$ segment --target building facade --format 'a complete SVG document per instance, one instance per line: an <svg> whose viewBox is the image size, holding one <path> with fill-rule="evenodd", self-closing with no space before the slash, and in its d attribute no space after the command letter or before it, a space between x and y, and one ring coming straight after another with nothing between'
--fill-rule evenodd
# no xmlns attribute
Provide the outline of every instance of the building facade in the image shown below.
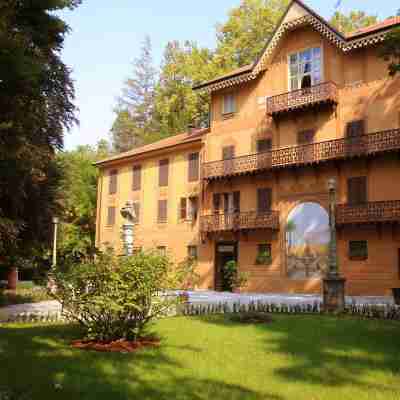
<svg viewBox="0 0 400 400"><path fill-rule="evenodd" d="M193 90L205 90L211 94L210 128L179 135L99 162L97 246L121 247L119 210L127 200L135 200L138 218L135 234L137 248L157 247L162 251L168 251L177 262L188 256L197 257L201 288L223 289L224 285L222 267L230 259L236 260L240 270L249 273L245 291L316 293L321 292L321 280L327 268L329 236L328 213L328 180L334 178L337 186L336 219L339 269L347 280L346 292L351 295L385 295L400 284L400 78L389 78L386 63L378 56L379 45L392 27L400 25L400 18L389 19L375 26L344 36L300 1L294 0L290 5L263 52L255 62L220 78L199 85Z"/></svg>

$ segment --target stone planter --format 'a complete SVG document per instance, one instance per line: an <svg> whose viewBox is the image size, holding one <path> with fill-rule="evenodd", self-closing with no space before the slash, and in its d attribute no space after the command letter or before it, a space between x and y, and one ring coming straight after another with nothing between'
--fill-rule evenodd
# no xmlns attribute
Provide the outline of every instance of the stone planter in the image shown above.
<svg viewBox="0 0 400 400"><path fill-rule="evenodd" d="M400 288L392 288L392 292L395 304L398 305L400 305Z"/></svg>

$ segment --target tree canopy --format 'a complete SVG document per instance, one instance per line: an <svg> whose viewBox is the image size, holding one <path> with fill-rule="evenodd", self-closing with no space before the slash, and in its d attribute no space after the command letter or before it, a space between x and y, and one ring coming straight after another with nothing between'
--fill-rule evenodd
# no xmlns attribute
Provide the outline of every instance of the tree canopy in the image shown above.
<svg viewBox="0 0 400 400"><path fill-rule="evenodd" d="M377 23L379 18L375 15L369 15L363 11L357 11L355 10L346 15L338 11L334 13L334 14L330 20L329 23L340 31L346 34L350 33Z"/></svg>

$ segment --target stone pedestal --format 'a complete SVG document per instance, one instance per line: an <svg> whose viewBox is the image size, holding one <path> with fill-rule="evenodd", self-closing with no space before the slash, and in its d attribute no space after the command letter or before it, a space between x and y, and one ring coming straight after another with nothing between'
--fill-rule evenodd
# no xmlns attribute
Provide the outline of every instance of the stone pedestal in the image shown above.
<svg viewBox="0 0 400 400"><path fill-rule="evenodd" d="M328 276L323 279L323 307L324 311L333 312L340 312L344 310L345 306L345 285L346 279L342 277L338 276Z"/></svg>
<svg viewBox="0 0 400 400"><path fill-rule="evenodd" d="M14 267L12 269L11 267L8 273L8 287L7 285L8 290L13 290L14 292L17 288L18 278L18 269Z"/></svg>

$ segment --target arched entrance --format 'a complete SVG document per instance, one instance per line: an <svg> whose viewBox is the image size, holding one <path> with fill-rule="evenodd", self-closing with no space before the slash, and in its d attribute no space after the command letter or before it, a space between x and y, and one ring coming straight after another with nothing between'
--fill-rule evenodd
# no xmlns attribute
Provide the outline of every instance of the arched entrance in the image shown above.
<svg viewBox="0 0 400 400"><path fill-rule="evenodd" d="M289 214L286 223L285 231L287 266L287 274L290 279L304 279L321 277L328 268L328 259L330 235L329 224L329 216L326 210L319 204L315 202L305 202L296 206Z"/></svg>

